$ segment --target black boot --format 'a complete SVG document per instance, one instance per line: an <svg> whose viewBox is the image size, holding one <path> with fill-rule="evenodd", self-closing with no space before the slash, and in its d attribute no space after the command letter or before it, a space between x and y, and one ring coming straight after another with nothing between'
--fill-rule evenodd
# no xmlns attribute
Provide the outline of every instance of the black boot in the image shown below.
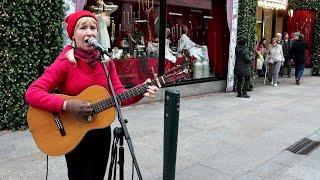
<svg viewBox="0 0 320 180"><path fill-rule="evenodd" d="M239 84L237 84L237 97L242 97L241 86L241 84L239 88Z"/></svg>
<svg viewBox="0 0 320 180"><path fill-rule="evenodd" d="M238 77L237 80L237 97L242 97L242 90L241 92L242 87L241 89L242 83L242 79Z"/></svg>
<svg viewBox="0 0 320 180"><path fill-rule="evenodd" d="M247 94L247 90L248 90L250 85L250 81L246 80L244 84L242 96L244 98L249 98L251 97Z"/></svg>

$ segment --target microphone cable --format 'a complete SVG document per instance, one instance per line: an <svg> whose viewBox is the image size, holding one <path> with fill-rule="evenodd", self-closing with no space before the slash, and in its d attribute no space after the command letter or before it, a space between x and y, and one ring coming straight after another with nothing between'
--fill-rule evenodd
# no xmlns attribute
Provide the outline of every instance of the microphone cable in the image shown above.
<svg viewBox="0 0 320 180"><path fill-rule="evenodd" d="M46 180L48 180L48 155L46 155Z"/></svg>

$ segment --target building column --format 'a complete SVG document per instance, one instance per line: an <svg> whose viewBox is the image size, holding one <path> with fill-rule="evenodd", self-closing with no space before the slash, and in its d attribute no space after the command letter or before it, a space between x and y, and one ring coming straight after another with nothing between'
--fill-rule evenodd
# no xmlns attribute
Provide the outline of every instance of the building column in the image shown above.
<svg viewBox="0 0 320 180"><path fill-rule="evenodd" d="M229 52L228 68L227 81L226 92L231 92L233 91L234 81L234 75L235 57L235 50L237 42L237 35L238 17L238 13L239 1L237 0L227 0L227 4L230 3L232 3L232 20L230 17L231 21L231 27L229 27L230 31L230 35Z"/></svg>

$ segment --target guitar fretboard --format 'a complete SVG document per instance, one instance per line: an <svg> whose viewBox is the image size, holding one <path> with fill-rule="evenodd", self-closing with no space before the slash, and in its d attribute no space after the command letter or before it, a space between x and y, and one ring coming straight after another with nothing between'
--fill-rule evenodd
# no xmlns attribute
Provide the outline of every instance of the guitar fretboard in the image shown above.
<svg viewBox="0 0 320 180"><path fill-rule="evenodd" d="M119 103L120 102L126 100L139 95L143 94L148 91L147 90L149 85L155 85L157 86L156 80L153 80L149 83L143 84L132 88L116 96L116 97ZM98 113L113 106L114 106L115 102L113 97L110 97L106 99L96 103L92 104L93 109L94 113ZM159 81L160 85L166 84L165 83L164 79L163 81ZM164 78L159 78L162 79Z"/></svg>
<svg viewBox="0 0 320 180"><path fill-rule="evenodd" d="M165 73L165 75L151 81L151 82L139 85L128 90L116 96L117 101L120 102L131 98L145 93L146 91L147 93L148 86L150 86L154 85L158 87L158 83L162 86L166 83L181 79L187 75L188 74L188 70L186 67L190 64L188 63L183 64L185 65L179 66L179 65L173 68L169 71ZM93 108L94 114L96 114L105 110L115 105L115 101L113 97L110 97L98 102L91 105Z"/></svg>

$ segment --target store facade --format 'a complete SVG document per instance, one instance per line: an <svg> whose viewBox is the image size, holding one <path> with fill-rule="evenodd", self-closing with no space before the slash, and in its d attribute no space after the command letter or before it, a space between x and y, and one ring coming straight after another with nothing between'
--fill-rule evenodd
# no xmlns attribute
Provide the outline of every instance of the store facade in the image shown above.
<svg viewBox="0 0 320 180"><path fill-rule="evenodd" d="M191 67L192 70L186 79L173 85L205 82L221 80L226 78L228 65L230 33L228 28L226 6L226 0L219 1L207 0L168 0L164 1L160 0L116 0L104 2L104 6L98 5L97 1L81 0L65 0L66 14L73 12L80 9L86 9L89 5L93 13L100 14L105 13L106 17L106 26L102 35L101 45L106 39L110 42L109 50L112 54L118 73L123 84L128 88L143 82L148 78L153 78L155 73L159 76L167 72L175 66L184 64L186 61L191 62Z"/></svg>
<svg viewBox="0 0 320 180"><path fill-rule="evenodd" d="M286 0L258 0L256 27L256 40L258 43L261 38L266 38L268 43L269 43L276 33L280 33L287 32L290 39L294 39L296 34L304 34L306 43L308 44L308 48L306 52L306 67L311 67L312 65L311 61L314 30L316 18L316 10L300 9L292 9L290 1Z"/></svg>

